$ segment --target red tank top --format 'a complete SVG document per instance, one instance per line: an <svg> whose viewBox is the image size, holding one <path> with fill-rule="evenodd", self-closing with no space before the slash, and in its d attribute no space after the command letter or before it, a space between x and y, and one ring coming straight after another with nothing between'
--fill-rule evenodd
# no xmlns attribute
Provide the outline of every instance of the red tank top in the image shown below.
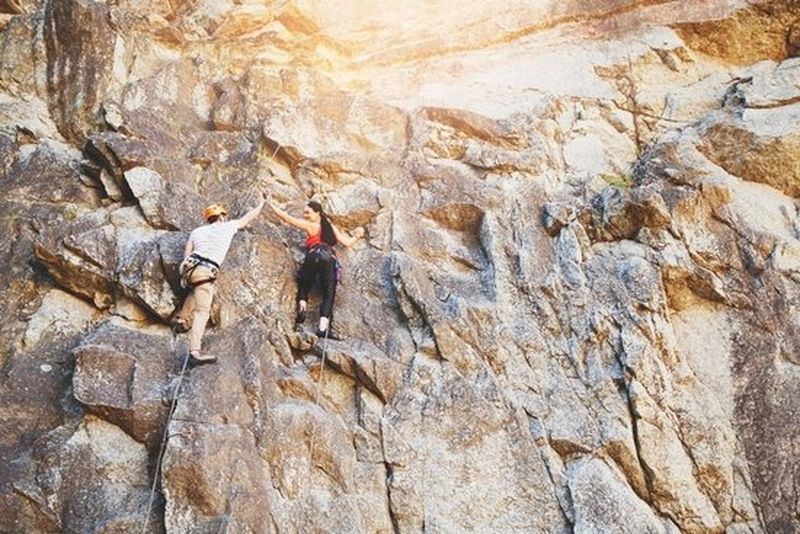
<svg viewBox="0 0 800 534"><path fill-rule="evenodd" d="M307 237L305 242L307 250L309 250L318 245L322 243L322 238L321 233L322 235L321 229L320 232L316 234L308 236Z"/></svg>

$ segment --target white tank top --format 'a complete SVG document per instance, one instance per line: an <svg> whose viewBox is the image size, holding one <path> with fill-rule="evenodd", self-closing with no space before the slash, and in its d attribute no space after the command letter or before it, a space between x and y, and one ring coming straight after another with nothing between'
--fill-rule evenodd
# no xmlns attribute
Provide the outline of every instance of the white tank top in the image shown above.
<svg viewBox="0 0 800 534"><path fill-rule="evenodd" d="M232 220L230 221L213 223L196 228L191 232L189 240L192 244L192 253L196 254L213 261L221 266L229 249L232 240L238 229L239 220Z"/></svg>

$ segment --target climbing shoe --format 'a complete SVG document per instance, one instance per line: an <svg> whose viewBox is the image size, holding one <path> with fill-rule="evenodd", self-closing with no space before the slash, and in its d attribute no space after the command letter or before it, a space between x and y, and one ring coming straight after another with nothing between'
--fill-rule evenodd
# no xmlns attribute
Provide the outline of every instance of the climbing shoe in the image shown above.
<svg viewBox="0 0 800 534"><path fill-rule="evenodd" d="M332 331L332 330L327 332L327 339L330 340L342 340L342 338ZM316 334L319 339L325 339L326 337L326 331L321 330L317 330Z"/></svg>
<svg viewBox="0 0 800 534"><path fill-rule="evenodd" d="M192 353L190 356L190 363L194 366L198 366L202 365L215 363L217 360L217 358L213 356L197 354Z"/></svg>
<svg viewBox="0 0 800 534"><path fill-rule="evenodd" d="M179 334L187 332L191 329L184 320L180 319L175 319L172 323L172 329L174 333Z"/></svg>
<svg viewBox="0 0 800 534"><path fill-rule="evenodd" d="M301 309L297 313L295 319L295 324L302 324L305 322L306 318L306 311Z"/></svg>

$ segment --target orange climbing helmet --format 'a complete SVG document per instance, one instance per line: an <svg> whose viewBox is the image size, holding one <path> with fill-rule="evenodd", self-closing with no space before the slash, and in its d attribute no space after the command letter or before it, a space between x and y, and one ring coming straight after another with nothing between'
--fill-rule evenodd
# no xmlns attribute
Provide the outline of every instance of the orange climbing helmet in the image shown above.
<svg viewBox="0 0 800 534"><path fill-rule="evenodd" d="M208 221L213 218L222 215L227 215L228 213L226 208L221 204L212 204L204 209L203 214L204 220Z"/></svg>

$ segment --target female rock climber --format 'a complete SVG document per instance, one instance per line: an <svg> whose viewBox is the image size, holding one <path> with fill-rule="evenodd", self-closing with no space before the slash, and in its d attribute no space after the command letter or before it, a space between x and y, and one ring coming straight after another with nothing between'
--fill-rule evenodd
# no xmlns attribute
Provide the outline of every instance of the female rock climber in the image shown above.
<svg viewBox="0 0 800 534"><path fill-rule="evenodd" d="M283 211L270 197L270 207L283 222L306 231L306 255L298 273L297 312L295 323L302 324L306 317L308 294L315 281L319 279L322 296L317 336L336 339L330 332L334 300L337 284L337 259L333 247L340 242L347 249L365 234L363 228L356 228L352 235L342 232L331 222L318 202L312 200L304 207L302 219L294 217Z"/></svg>

